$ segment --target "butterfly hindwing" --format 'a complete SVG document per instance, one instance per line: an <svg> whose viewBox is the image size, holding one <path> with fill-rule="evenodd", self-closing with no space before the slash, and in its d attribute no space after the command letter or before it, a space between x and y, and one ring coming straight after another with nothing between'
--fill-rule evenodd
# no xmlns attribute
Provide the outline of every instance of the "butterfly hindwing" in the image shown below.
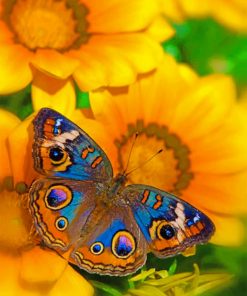
<svg viewBox="0 0 247 296"><path fill-rule="evenodd" d="M208 241L214 232L214 226L211 220L204 214L189 204L173 195L149 186L141 185L128 185L124 191L124 198L129 199L135 219L141 230L148 244L150 249L156 256L161 257L172 256L182 252L189 247L198 244L204 243Z"/></svg>
<svg viewBox="0 0 247 296"><path fill-rule="evenodd" d="M95 202L94 198L95 194L95 185L91 182L75 182L71 180L57 179L40 179L31 184L29 206L34 222L35 226L43 241L48 247L61 251L65 251L69 249L80 236L81 230L91 212L95 206Z"/></svg>
<svg viewBox="0 0 247 296"><path fill-rule="evenodd" d="M98 205L94 212L90 216L84 228L81 236L81 240L79 240L75 249L71 255L71 261L80 267L92 273L96 273L112 275L125 275L134 272L144 264L146 260L147 245L142 233L136 223L130 208L128 206L110 207L106 209L103 205Z"/></svg>
<svg viewBox="0 0 247 296"><path fill-rule="evenodd" d="M44 175L66 178L77 180L93 180L98 181L107 180L112 177L112 168L109 160L101 148L82 130L68 119L54 110L46 108L42 108L34 120L34 133L33 156L35 169L40 173Z"/></svg>

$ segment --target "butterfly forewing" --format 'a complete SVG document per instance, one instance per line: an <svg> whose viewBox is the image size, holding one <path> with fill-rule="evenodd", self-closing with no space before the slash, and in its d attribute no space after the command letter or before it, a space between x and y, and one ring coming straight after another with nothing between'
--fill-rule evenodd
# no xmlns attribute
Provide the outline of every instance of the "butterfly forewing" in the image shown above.
<svg viewBox="0 0 247 296"><path fill-rule="evenodd" d="M35 168L40 174L76 180L87 180L102 181L112 178L112 167L109 160L103 151L86 133L73 123L62 115L55 111L47 108L42 108L34 120L34 134L33 155Z"/></svg>
<svg viewBox="0 0 247 296"><path fill-rule="evenodd" d="M161 257L172 256L183 251L190 246L207 242L211 237L214 232L214 225L210 219L204 214L189 204L173 195L149 186L143 185L128 185L123 193L124 198L129 200L136 221L149 245L149 247L156 256Z"/></svg>

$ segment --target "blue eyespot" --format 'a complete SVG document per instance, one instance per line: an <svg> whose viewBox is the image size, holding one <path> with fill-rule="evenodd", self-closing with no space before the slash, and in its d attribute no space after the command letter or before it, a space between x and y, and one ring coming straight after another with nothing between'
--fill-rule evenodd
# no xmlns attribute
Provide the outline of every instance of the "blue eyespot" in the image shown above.
<svg viewBox="0 0 247 296"><path fill-rule="evenodd" d="M67 197L66 192L65 192L62 190L56 189L52 189L47 197L47 202L49 206L55 208L59 206L65 202Z"/></svg>
<svg viewBox="0 0 247 296"><path fill-rule="evenodd" d="M56 224L57 229L61 231L66 229L68 225L68 220L64 217L59 217L56 221L55 226Z"/></svg>
<svg viewBox="0 0 247 296"><path fill-rule="evenodd" d="M59 226L57 227L61 229L64 228L66 224L64 220L59 220L57 224Z"/></svg>
<svg viewBox="0 0 247 296"><path fill-rule="evenodd" d="M118 240L118 242L116 246L115 245L115 250L116 252L120 257L128 255L132 250L133 248L130 242L127 237L123 236L120 236Z"/></svg>
<svg viewBox="0 0 247 296"><path fill-rule="evenodd" d="M45 197L45 203L48 209L55 210L61 209L67 206L72 200L72 193L71 189L67 186L63 185L54 185L50 187Z"/></svg>
<svg viewBox="0 0 247 296"><path fill-rule="evenodd" d="M172 236L173 238L175 234L175 230L171 225L167 224L166 225L162 225L162 226L159 230L159 236L162 237L162 238L167 240L172 238Z"/></svg>
<svg viewBox="0 0 247 296"><path fill-rule="evenodd" d="M104 249L104 245L100 242L97 242L93 244L90 249L91 251L91 253L95 254L93 255L98 255L102 253Z"/></svg>
<svg viewBox="0 0 247 296"><path fill-rule="evenodd" d="M64 151L59 147L52 147L54 148L50 148L49 155L49 156L51 159L52 160L55 162L61 162L62 159L63 161L64 155Z"/></svg>
<svg viewBox="0 0 247 296"><path fill-rule="evenodd" d="M136 245L135 240L131 233L123 230L124 231L120 231L115 234L112 240L112 251L114 255L118 258L128 258L135 250Z"/></svg>

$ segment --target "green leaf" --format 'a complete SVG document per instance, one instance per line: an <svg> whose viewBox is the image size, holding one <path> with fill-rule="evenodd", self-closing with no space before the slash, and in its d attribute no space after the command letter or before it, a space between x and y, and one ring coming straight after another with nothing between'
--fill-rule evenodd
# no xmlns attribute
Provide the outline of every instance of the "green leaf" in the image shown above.
<svg viewBox="0 0 247 296"><path fill-rule="evenodd" d="M103 291L108 293L109 295L116 296L122 296L122 293L120 292L116 289L104 283L97 281L91 281L92 285L96 288Z"/></svg>
<svg viewBox="0 0 247 296"><path fill-rule="evenodd" d="M76 91L77 106L75 107L80 108L90 108L89 93L87 92L82 92L77 85L75 85Z"/></svg>
<svg viewBox="0 0 247 296"><path fill-rule="evenodd" d="M177 261L175 258L173 262L170 266L168 272L169 275L171 275L175 274L177 267Z"/></svg>
<svg viewBox="0 0 247 296"><path fill-rule="evenodd" d="M192 66L199 74L203 75L213 73L223 73L232 75L240 88L245 87L247 83L247 77L246 73L247 63L247 35L238 34L229 30L212 19L209 18L205 19L195 20L191 19L179 24L173 24L176 31L175 37L163 43L163 47L165 51L174 56L177 61L184 62Z"/></svg>

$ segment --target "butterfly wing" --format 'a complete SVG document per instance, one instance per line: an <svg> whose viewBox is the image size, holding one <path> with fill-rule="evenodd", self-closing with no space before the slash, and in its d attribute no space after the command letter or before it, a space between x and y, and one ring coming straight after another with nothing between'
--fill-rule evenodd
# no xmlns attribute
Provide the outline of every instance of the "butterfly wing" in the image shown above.
<svg viewBox="0 0 247 296"><path fill-rule="evenodd" d="M109 160L103 151L86 133L73 123L62 115L52 109L44 108L39 111L33 122L34 126L34 134L33 155L35 168L40 174L77 180L87 180L102 181L112 178L112 167Z"/></svg>
<svg viewBox="0 0 247 296"><path fill-rule="evenodd" d="M30 191L29 206L34 222L35 226L43 241L48 247L61 251L67 251L75 242L80 236L81 230L86 222L87 219L95 206L96 186L91 182L87 181L75 182L71 180L58 179L39 179L32 184Z"/></svg>
<svg viewBox="0 0 247 296"><path fill-rule="evenodd" d="M91 273L95 273L113 275L118 275L122 276L134 272L144 264L146 260L147 245L142 233L136 223L131 210L128 206L117 206L115 205L107 208L102 204L98 204L96 208L91 214L84 227L80 239L71 255L71 262Z"/></svg>
<svg viewBox="0 0 247 296"><path fill-rule="evenodd" d="M204 243L208 241L214 232L215 228L213 222L204 214L189 204L173 195L149 186L141 185L128 185L123 193L124 198L130 202L134 217L149 245L149 248L156 256L161 257L172 256L185 250L185 249L194 245Z"/></svg>

